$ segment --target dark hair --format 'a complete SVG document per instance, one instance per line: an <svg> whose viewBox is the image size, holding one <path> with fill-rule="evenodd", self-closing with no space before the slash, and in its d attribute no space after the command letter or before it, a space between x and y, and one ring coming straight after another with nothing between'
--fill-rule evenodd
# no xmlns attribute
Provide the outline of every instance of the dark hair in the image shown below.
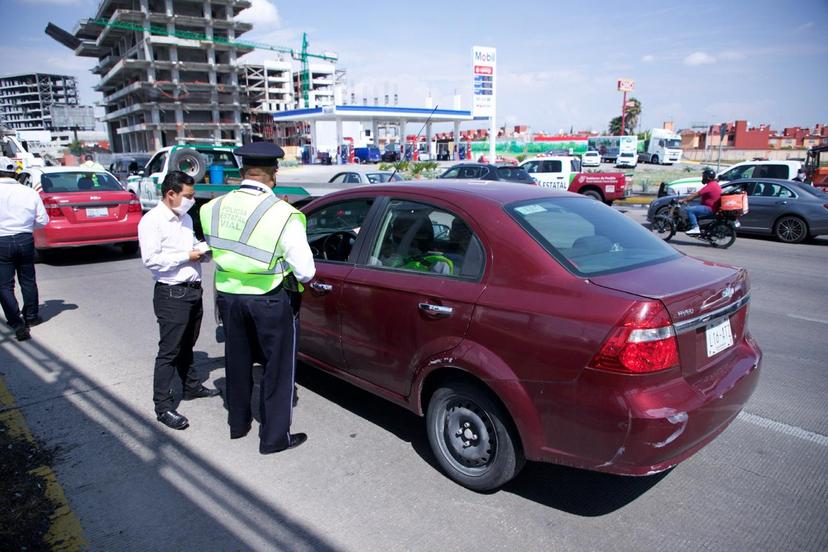
<svg viewBox="0 0 828 552"><path fill-rule="evenodd" d="M193 178L187 174L181 171L170 171L165 177L162 184L161 191L162 197L166 197L167 193L171 191L177 194L181 192L184 186L194 186L195 182Z"/></svg>
<svg viewBox="0 0 828 552"><path fill-rule="evenodd" d="M87 161L94 161L93 155L87 154L85 155L84 156L84 160Z"/></svg>

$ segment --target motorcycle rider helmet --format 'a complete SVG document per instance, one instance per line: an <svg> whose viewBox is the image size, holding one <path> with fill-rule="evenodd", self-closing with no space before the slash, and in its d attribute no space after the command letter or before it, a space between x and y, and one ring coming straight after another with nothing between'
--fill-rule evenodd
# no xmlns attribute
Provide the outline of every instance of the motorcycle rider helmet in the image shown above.
<svg viewBox="0 0 828 552"><path fill-rule="evenodd" d="M708 167L703 170L702 175L702 183L705 184L716 179L716 173L712 168Z"/></svg>

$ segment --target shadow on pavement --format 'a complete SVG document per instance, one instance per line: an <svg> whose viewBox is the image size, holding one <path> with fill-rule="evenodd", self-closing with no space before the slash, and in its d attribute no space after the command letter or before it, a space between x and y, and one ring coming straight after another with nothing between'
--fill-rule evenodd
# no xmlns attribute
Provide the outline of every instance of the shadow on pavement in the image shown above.
<svg viewBox="0 0 828 552"><path fill-rule="evenodd" d="M141 257L137 252L129 253L125 252L120 246L110 245L103 245L99 246L88 246L65 248L51 250L38 250L37 255L36 262L56 266L75 266L131 259Z"/></svg>
<svg viewBox="0 0 828 552"><path fill-rule="evenodd" d="M173 434L153 419L150 405L140 412L123 401L106 386L98 385L54 351L34 340L18 344L7 330L0 332L0 367L7 373L14 372L15 387L27 390L19 394L17 408L38 410L32 417L49 415L62 417L64 429L52 436L61 450L57 460L70 475L73 486L67 488L70 499L86 494L82 521L90 521L96 530L92 549L221 550L336 550L325 537L312 531L283 511L266 502L215 466L209 457L195 453L172 438ZM124 521L123 525L112 524L113 518ZM204 370L209 370L216 359L211 359Z"/></svg>
<svg viewBox="0 0 828 552"><path fill-rule="evenodd" d="M647 477L625 477L545 463L529 462L517 478L505 486L501 492L509 492L540 504L579 516L594 517L608 514L631 503L661 481L670 471ZM393 433L402 440L410 443L418 455L436 469L440 469L430 449L423 419L406 410L322 371L302 363L297 373L297 383L360 417Z"/></svg>
<svg viewBox="0 0 828 552"><path fill-rule="evenodd" d="M77 304L71 303L67 303L61 299L50 299L41 304L39 308L39 313L44 322L48 321L54 318L64 311L75 310L79 308Z"/></svg>

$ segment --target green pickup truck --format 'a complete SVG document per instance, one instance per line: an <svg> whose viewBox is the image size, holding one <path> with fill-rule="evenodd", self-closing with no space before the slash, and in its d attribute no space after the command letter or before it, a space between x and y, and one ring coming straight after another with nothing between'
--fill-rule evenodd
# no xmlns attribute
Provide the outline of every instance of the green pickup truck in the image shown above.
<svg viewBox="0 0 828 552"><path fill-rule="evenodd" d="M139 198L143 210L147 211L156 206L161 197L161 183L169 170L180 170L192 176L196 182L196 205L190 212L196 226L200 226L197 215L201 205L214 198L238 188L241 181L238 158L233 154L234 146L199 145L179 145L162 148L153 155L143 170L137 175L130 176L127 181L127 189L132 192ZM310 197L308 191L300 186L283 186L277 185L274 189L274 193L292 203L300 202ZM211 166L222 166L223 182L210 182ZM201 234L200 227L195 230Z"/></svg>

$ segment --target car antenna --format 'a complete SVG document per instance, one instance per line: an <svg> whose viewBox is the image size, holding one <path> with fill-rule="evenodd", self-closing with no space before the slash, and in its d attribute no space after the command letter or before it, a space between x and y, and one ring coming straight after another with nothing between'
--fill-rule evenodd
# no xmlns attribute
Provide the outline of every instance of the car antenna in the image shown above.
<svg viewBox="0 0 828 552"><path fill-rule="evenodd" d="M415 145L418 145L420 136L427 125L430 122L431 118L437 109L438 109L439 105L435 105L417 135L415 139ZM395 165L395 169L394 170L389 178L388 182L393 182L393 178L397 173L402 160L402 157L401 161ZM403 143L402 151L404 152L404 143ZM405 129L401 129L403 133Z"/></svg>

